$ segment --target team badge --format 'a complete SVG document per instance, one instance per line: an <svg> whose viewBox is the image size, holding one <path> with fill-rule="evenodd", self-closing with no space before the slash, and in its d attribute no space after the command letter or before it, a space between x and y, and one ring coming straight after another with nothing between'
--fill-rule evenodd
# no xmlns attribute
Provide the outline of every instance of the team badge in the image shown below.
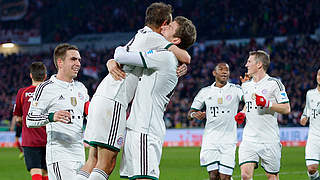
<svg viewBox="0 0 320 180"><path fill-rule="evenodd" d="M120 146L122 146L124 142L124 138L123 137L119 137L117 141L117 144Z"/></svg>
<svg viewBox="0 0 320 180"><path fill-rule="evenodd" d="M267 89L263 89L262 92L262 94L267 94Z"/></svg>
<svg viewBox="0 0 320 180"><path fill-rule="evenodd" d="M252 96L252 100L255 100L256 98L255 92L254 94L253 92L251 98Z"/></svg>
<svg viewBox="0 0 320 180"><path fill-rule="evenodd" d="M222 104L223 102L223 98L218 98L218 104Z"/></svg>
<svg viewBox="0 0 320 180"><path fill-rule="evenodd" d="M77 104L77 102L76 97L72 97L70 98L71 102L71 105L76 106Z"/></svg>
<svg viewBox="0 0 320 180"><path fill-rule="evenodd" d="M78 98L79 96L80 100L83 100L84 99L84 95L83 97L82 93L78 92Z"/></svg>
<svg viewBox="0 0 320 180"><path fill-rule="evenodd" d="M226 98L226 100L230 101L232 99L232 95L227 95Z"/></svg>

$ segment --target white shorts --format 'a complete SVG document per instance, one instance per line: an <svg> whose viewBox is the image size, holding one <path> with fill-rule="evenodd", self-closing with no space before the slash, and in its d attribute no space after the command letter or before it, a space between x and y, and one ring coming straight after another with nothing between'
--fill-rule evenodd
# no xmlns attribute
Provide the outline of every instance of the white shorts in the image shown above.
<svg viewBox="0 0 320 180"><path fill-rule="evenodd" d="M313 141L315 140L309 140L308 138L307 143L305 149L305 153L306 165L308 166L314 164L319 164L320 158L320 146L319 142Z"/></svg>
<svg viewBox="0 0 320 180"><path fill-rule="evenodd" d="M77 176L77 173L84 164L84 162L72 161L59 161L61 162L57 162L50 164L47 165L48 175L48 179L53 180L62 180L66 179L71 180L75 180L77 179L76 174Z"/></svg>
<svg viewBox="0 0 320 180"><path fill-rule="evenodd" d="M161 158L163 141L153 136L141 133L128 129L127 130L125 144L123 150L122 159L120 167L120 177L133 179L138 178L144 178L158 180L160 173L159 166Z"/></svg>
<svg viewBox="0 0 320 180"><path fill-rule="evenodd" d="M239 148L239 162L240 166L246 163L256 163L256 169L258 166L259 160L261 160L261 165L262 167L267 173L272 174L278 174L280 170L281 150L282 146L281 143L259 143L244 141L242 141Z"/></svg>
<svg viewBox="0 0 320 180"><path fill-rule="evenodd" d="M209 150L208 148L204 149L202 147L200 154L200 162L201 166L206 167L207 167L208 172L210 171L219 169L220 174L232 175L235 164L235 158L236 144L217 144L212 146L211 146Z"/></svg>
<svg viewBox="0 0 320 180"><path fill-rule="evenodd" d="M120 151L121 148L124 142L125 135L126 119L126 110L123 105L116 101L100 96L94 96L90 103L88 115L88 119L84 137L84 141L89 143L92 146L98 146L107 148L113 150Z"/></svg>

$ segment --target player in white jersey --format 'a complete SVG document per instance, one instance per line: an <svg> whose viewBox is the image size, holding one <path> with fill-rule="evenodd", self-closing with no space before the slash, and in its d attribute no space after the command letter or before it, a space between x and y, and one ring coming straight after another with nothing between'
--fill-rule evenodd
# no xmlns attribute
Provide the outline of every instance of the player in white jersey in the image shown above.
<svg viewBox="0 0 320 180"><path fill-rule="evenodd" d="M86 87L80 82L73 80L76 77L81 65L81 58L77 47L67 44L59 44L54 51L54 62L58 72L48 80L37 86L28 114L26 123L28 127L38 127L46 125L47 138L46 153L46 158L48 169L48 176L50 180L70 179L74 179L77 171L85 161L85 154L83 142L83 130L82 130L85 108L89 100Z"/></svg>
<svg viewBox="0 0 320 180"><path fill-rule="evenodd" d="M305 154L306 164L308 171L308 175L311 180L316 180L320 179L318 170L320 158L320 133L319 135L320 129L320 68L317 73L317 88L309 90L307 93L306 98L306 104L300 122L304 127L309 119L310 124L309 125L309 129L308 138L305 150Z"/></svg>
<svg viewBox="0 0 320 180"><path fill-rule="evenodd" d="M92 99L92 103L89 109L89 114L87 128L85 134L85 140L89 142L91 145L98 146L98 151L97 156L99 157L96 163L90 163L91 160L95 161L93 157L89 157L90 161L85 164L94 164L95 166L90 176L90 179L101 178L107 179L114 169L117 155L123 143L125 134L126 120L125 118L127 105L132 100L139 78L143 69L132 66L124 66L123 69L126 73L126 78L119 81L113 79L112 74L107 75L98 87ZM168 49L177 55L181 63L190 63L190 57L186 51L181 49L169 42L162 36L159 34L162 26L167 23L171 22L172 18L171 11L172 13L171 6L163 3L153 3L148 8L146 14L146 25L143 29L139 30L133 39L126 46L128 51L147 51L153 49ZM87 166L83 168L79 173L82 177L78 177L83 179L87 177L91 171L91 167ZM97 151L93 148L90 148L91 154L96 155L93 151Z"/></svg>
<svg viewBox="0 0 320 180"><path fill-rule="evenodd" d="M239 160L241 171L241 176L243 180L250 180L253 176L254 168L257 167L259 161L261 160L261 165L266 172L267 179L278 179L278 173L280 169L281 150L281 146L279 134L279 129L277 121L277 113L286 114L290 113L290 104L284 86L280 80L269 76L266 72L270 63L270 56L265 52L260 50L250 52L246 65L248 72L252 79L242 84L242 88L244 93L245 108L246 124L244 128L242 142L239 149Z"/></svg>
<svg viewBox="0 0 320 180"><path fill-rule="evenodd" d="M236 133L236 124L232 117L237 113L239 102L241 101L243 94L240 87L230 83L226 83L229 77L229 69L228 65L224 63L220 63L216 67L213 73L216 78L216 82L211 86L201 89L195 98L188 114L189 118L196 118L201 120L207 115L207 122L203 138L200 159L201 166L206 166L209 173L210 179L230 179L232 174L235 163ZM206 104L206 112L200 111Z"/></svg>
<svg viewBox="0 0 320 180"><path fill-rule="evenodd" d="M237 139L237 134L236 122L234 121L234 117L237 113L239 103L242 99L243 93L240 86L228 82L230 74L228 63L218 63L213 72L213 76L215 76L215 82L210 86L202 88L196 96L191 106L191 108L188 114L188 118L192 119L196 118L200 120L206 118L207 119L204 131L200 156L200 162L201 166L206 167L209 174L210 180L224 179L231 179L231 178L235 164L235 154ZM201 111L205 105L205 112Z"/></svg>
<svg viewBox="0 0 320 180"><path fill-rule="evenodd" d="M125 143L120 172L121 177L133 179L159 179L159 167L162 151L162 146L164 139L166 129L163 119L164 112L166 105L169 101L178 80L176 73L178 62L175 56L171 53L164 49L159 51L149 51L145 53L127 52L122 48L116 48L115 59L120 63L146 67L139 82L132 105L131 112L127 124L128 128ZM183 17L176 17L175 20L163 29L162 33L167 39L176 44L183 49L190 47L195 42L196 34L195 28L191 21Z"/></svg>

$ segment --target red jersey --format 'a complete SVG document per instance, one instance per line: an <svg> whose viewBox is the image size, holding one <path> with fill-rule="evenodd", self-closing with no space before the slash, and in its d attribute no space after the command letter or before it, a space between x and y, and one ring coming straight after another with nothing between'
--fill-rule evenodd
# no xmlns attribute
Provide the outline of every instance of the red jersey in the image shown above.
<svg viewBox="0 0 320 180"><path fill-rule="evenodd" d="M22 146L33 147L45 147L46 145L47 137L46 130L44 126L39 128L28 128L26 125L26 117L28 113L29 109L36 86L28 86L30 87L20 88L18 92L16 98L16 102L13 114L14 115L22 117Z"/></svg>

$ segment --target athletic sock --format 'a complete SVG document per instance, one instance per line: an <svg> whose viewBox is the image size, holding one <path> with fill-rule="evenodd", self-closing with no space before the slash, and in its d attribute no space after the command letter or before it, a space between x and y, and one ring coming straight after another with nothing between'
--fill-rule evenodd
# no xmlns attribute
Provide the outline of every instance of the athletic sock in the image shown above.
<svg viewBox="0 0 320 180"><path fill-rule="evenodd" d="M38 174L35 174L31 176L32 178L32 180L42 180L42 175Z"/></svg>
<svg viewBox="0 0 320 180"><path fill-rule="evenodd" d="M23 152L23 150L19 141L16 141L17 148L18 148L20 152Z"/></svg>
<svg viewBox="0 0 320 180"><path fill-rule="evenodd" d="M90 180L108 180L109 175L106 174L103 170L96 168L94 168L91 173L89 179Z"/></svg>
<svg viewBox="0 0 320 180"><path fill-rule="evenodd" d="M88 172L81 170L78 171L76 176L78 180L87 180L89 178L90 174Z"/></svg>
<svg viewBox="0 0 320 180"><path fill-rule="evenodd" d="M48 176L42 176L42 180L48 180Z"/></svg>
<svg viewBox="0 0 320 180"><path fill-rule="evenodd" d="M310 179L311 180L318 180L319 178L319 173L317 170L314 174L310 174L308 171L307 173Z"/></svg>

